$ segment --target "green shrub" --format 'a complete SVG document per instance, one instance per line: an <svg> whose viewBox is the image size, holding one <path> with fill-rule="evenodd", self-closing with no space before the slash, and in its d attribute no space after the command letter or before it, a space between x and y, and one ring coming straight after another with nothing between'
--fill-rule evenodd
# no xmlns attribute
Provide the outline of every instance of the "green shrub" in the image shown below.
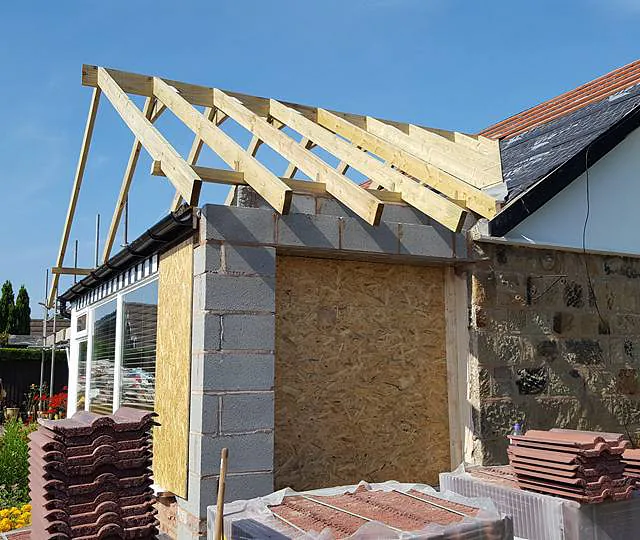
<svg viewBox="0 0 640 540"><path fill-rule="evenodd" d="M11 420L4 425L4 432L0 439L0 509L24 504L29 502L29 491L28 482L29 466L28 435L37 428L37 424L24 425L21 421Z"/></svg>

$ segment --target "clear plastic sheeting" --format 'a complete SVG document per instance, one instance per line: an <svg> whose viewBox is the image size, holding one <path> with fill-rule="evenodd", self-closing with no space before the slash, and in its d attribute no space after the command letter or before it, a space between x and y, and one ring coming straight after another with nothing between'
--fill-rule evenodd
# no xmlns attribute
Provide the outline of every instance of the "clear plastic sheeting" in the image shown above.
<svg viewBox="0 0 640 540"><path fill-rule="evenodd" d="M474 517L464 517L460 522L450 525L430 524L420 531L399 532L380 522L372 521L364 524L353 534L348 537L349 540L410 539L439 540L513 540L513 528L510 518L500 515L491 501L487 499L467 498L454 493L441 493L424 484L410 484L391 481L377 484L369 484L362 482L357 485L336 487L303 492L297 492L291 489L284 489L266 496L248 500L243 500L225 504L224 511L224 532L226 540L235 540L258 537L233 535L233 524L241 520L253 520L282 534L285 538L295 540L338 540L328 527L321 531L302 531L286 524L280 519L274 516L268 507L280 505L286 497L300 495L312 497L323 497L354 493L359 486L364 486L367 490L405 493L414 490L440 499L478 508L480 512ZM207 508L208 526L208 540L214 540L215 505ZM338 537L342 540L346 537Z"/></svg>
<svg viewBox="0 0 640 540"><path fill-rule="evenodd" d="M636 496L630 500L595 504L581 504L574 501L523 490L497 482L493 482L473 476L461 465L455 472L440 473L440 488L467 497L485 497L491 499L498 511L512 517L515 537L529 540L623 540L640 538L640 498Z"/></svg>

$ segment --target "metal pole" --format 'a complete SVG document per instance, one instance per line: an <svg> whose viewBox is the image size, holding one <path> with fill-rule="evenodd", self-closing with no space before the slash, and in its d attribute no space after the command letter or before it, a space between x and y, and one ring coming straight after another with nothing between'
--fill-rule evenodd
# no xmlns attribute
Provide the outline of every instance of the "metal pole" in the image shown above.
<svg viewBox="0 0 640 540"><path fill-rule="evenodd" d="M56 346L56 327L57 311L57 307L58 306L54 305L53 326L53 337L51 349L51 366L50 379L49 396L53 395L54 379L55 358Z"/></svg>
<svg viewBox="0 0 640 540"><path fill-rule="evenodd" d="M100 214L96 214L96 222L95 245L95 263L94 267L97 268L99 265L99 242L100 220Z"/></svg>
<svg viewBox="0 0 640 540"><path fill-rule="evenodd" d="M48 315L47 300L48 302L48 292L49 272L47 268L46 275L44 296L43 309L43 328L42 333L43 339L41 353L40 379L39 386L39 394L41 397L43 392L44 374L45 350L46 334L46 327ZM38 408L42 411L42 402L40 400Z"/></svg>
<svg viewBox="0 0 640 540"><path fill-rule="evenodd" d="M78 241L76 238L75 242L74 253L74 268L78 269ZM77 276L78 275L74 274L73 279L74 284L76 284L77 280Z"/></svg>

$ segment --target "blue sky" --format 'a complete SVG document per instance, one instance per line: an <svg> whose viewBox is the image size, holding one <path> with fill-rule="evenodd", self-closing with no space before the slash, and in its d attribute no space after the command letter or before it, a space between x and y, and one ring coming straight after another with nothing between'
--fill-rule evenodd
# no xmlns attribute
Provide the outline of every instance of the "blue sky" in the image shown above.
<svg viewBox="0 0 640 540"><path fill-rule="evenodd" d="M640 0L538 1L534 2L442 0L299 0L235 1L93 0L32 1L0 3L0 181L4 196L0 218L0 279L28 285L33 309L43 296L45 268L55 262L91 92L80 84L81 64L91 63L337 109L472 133L490 124L640 57ZM72 236L80 245L79 266L90 266L93 259L95 213L101 213L104 239L133 137L103 98ZM165 180L148 176L149 157L140 161L130 201L130 240L167 213L173 191ZM185 156L191 143L191 135L166 114L158 125ZM227 189L207 185L203 201L222 202ZM203 155L203 164L216 164L212 156Z"/></svg>

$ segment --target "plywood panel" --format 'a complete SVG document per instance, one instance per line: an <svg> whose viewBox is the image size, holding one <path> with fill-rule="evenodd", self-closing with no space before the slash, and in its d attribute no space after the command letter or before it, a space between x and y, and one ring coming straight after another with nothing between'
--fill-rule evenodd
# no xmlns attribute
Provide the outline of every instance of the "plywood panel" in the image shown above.
<svg viewBox="0 0 640 540"><path fill-rule="evenodd" d="M153 470L155 483L181 497L186 498L187 494L190 375L193 266L193 241L189 239L162 255L160 259L159 274L158 322L155 409L159 416L160 427L156 428L154 434L154 451Z"/></svg>
<svg viewBox="0 0 640 540"><path fill-rule="evenodd" d="M380 481L391 480L436 483L438 473L450 468L447 393L447 366L445 356L444 275L442 268L289 257L279 256L277 264L276 315L275 446L275 484L278 489L287 486L303 489L356 482L360 480Z"/></svg>

